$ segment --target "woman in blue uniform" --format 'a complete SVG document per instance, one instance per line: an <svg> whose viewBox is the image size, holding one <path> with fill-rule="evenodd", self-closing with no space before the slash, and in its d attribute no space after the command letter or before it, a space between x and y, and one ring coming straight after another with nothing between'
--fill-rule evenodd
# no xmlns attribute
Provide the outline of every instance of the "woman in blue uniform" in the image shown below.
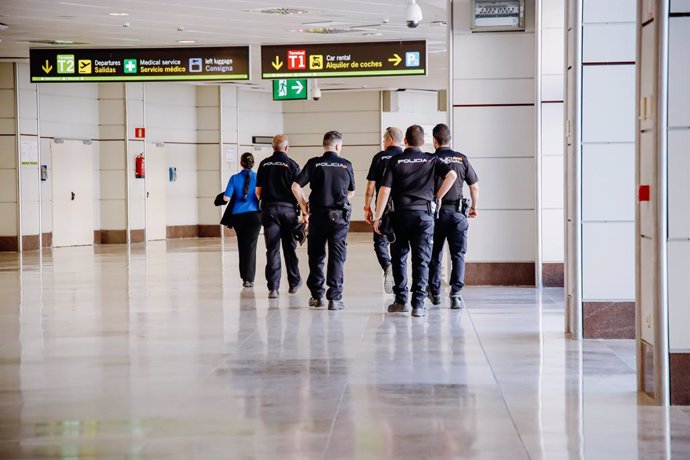
<svg viewBox="0 0 690 460"><path fill-rule="evenodd" d="M224 193L224 199L231 202L232 210L232 225L235 230L238 242L240 275L243 281L243 287L253 287L254 283L256 267L256 249L258 237L261 226L259 203L255 193L256 185L256 173L252 171L254 164L254 157L250 152L244 152L241 157L240 164L243 170L231 177Z"/></svg>

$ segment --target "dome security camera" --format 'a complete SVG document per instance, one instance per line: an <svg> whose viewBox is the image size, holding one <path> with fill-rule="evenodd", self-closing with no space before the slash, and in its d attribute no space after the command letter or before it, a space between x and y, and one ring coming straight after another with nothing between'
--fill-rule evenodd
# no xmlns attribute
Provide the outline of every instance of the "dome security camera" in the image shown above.
<svg viewBox="0 0 690 460"><path fill-rule="evenodd" d="M312 80L311 92L311 96L314 101L316 101L320 100L321 96L322 96L320 88L318 87L317 80Z"/></svg>
<svg viewBox="0 0 690 460"><path fill-rule="evenodd" d="M408 0L406 10L405 16L406 22L408 28L415 28L419 25L423 18L422 12L420 7L416 4L416 0Z"/></svg>

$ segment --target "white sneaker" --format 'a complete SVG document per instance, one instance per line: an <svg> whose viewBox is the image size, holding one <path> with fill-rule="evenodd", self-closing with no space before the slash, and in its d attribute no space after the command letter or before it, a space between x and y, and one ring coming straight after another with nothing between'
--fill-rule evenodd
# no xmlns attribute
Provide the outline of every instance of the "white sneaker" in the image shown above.
<svg viewBox="0 0 690 460"><path fill-rule="evenodd" d="M389 266L384 270L384 291L389 294L393 293L394 280L393 275L392 268L393 267Z"/></svg>

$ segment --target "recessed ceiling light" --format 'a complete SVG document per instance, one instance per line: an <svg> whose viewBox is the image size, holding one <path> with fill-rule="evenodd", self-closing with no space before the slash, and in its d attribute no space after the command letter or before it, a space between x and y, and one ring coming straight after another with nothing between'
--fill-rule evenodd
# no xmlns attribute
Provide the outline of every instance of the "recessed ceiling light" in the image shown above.
<svg viewBox="0 0 690 460"><path fill-rule="evenodd" d="M123 12L112 12L107 14L110 16L129 16L129 13Z"/></svg>
<svg viewBox="0 0 690 460"><path fill-rule="evenodd" d="M196 40L177 40L177 43L180 44L192 44L196 43Z"/></svg>
<svg viewBox="0 0 690 460"><path fill-rule="evenodd" d="M57 39L53 41L54 44L61 45L70 45L75 43L74 41L70 40Z"/></svg>
<svg viewBox="0 0 690 460"><path fill-rule="evenodd" d="M258 9L249 10L250 12L284 16L289 15L296 15L307 14L311 12L308 10L296 8L260 8Z"/></svg>

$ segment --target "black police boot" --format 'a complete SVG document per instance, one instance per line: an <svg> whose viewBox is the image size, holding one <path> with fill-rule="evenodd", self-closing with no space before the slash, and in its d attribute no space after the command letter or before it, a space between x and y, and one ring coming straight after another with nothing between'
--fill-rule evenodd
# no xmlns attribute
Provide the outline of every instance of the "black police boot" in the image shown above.
<svg viewBox="0 0 690 460"><path fill-rule="evenodd" d="M425 306L421 306L419 307L414 307L412 310L412 316L415 317L422 317L426 316L427 312Z"/></svg>
<svg viewBox="0 0 690 460"><path fill-rule="evenodd" d="M463 299L461 295L458 294L450 297L450 308L453 309L461 309L465 307L465 304Z"/></svg>
<svg viewBox="0 0 690 460"><path fill-rule="evenodd" d="M430 292L428 292L427 296L430 302L434 305L440 305L441 303L441 296L439 295L435 295Z"/></svg>
<svg viewBox="0 0 690 460"><path fill-rule="evenodd" d="M331 299L330 301L329 299L328 309L331 310L341 310L345 309L345 305L342 299Z"/></svg>
<svg viewBox="0 0 690 460"><path fill-rule="evenodd" d="M410 306L407 304L401 303L397 301L395 301L395 302L389 305L388 304L387 310L389 313L400 312L402 313L411 311L410 310Z"/></svg>
<svg viewBox="0 0 690 460"><path fill-rule="evenodd" d="M273 289L275 290L270 290L268 294L268 298L272 299L277 298L279 297L279 293L278 290L277 290Z"/></svg>
<svg viewBox="0 0 690 460"><path fill-rule="evenodd" d="M297 293L302 284L301 280L300 282L299 282L295 285L289 287L289 294L293 294Z"/></svg>
<svg viewBox="0 0 690 460"><path fill-rule="evenodd" d="M309 300L309 306L312 307L319 308L324 306L324 303L323 298L319 298L311 297Z"/></svg>

